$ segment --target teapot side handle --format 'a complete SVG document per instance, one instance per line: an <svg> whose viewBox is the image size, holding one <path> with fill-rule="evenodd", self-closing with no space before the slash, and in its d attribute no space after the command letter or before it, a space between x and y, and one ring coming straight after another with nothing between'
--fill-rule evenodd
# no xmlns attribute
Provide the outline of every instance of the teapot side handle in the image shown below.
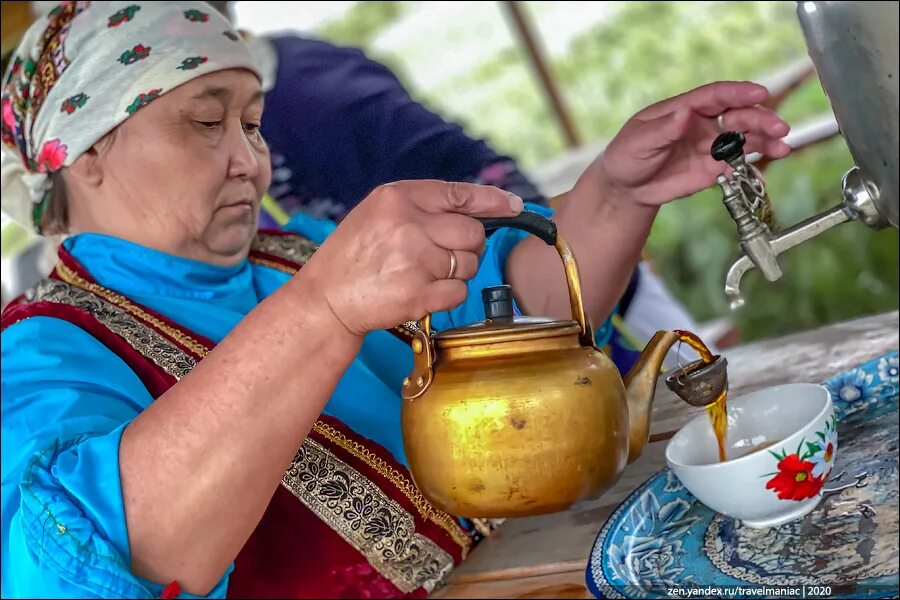
<svg viewBox="0 0 900 600"><path fill-rule="evenodd" d="M431 315L427 314L421 321L421 325L415 333L411 345L413 352L413 368L411 374L403 380L401 396L405 400L414 400L424 395L434 379L434 356L435 350L431 335L431 329L430 325Z"/></svg>

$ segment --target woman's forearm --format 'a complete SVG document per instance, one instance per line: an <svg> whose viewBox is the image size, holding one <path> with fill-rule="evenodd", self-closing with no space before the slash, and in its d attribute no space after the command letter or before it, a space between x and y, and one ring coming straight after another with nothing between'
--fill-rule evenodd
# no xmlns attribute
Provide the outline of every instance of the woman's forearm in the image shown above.
<svg viewBox="0 0 900 600"><path fill-rule="evenodd" d="M190 374L159 398L124 430L119 453L120 469L133 572L162 585L176 580L189 593L205 595L224 574L261 518L285 470L327 402L338 381L359 350L362 339L347 332L303 278L303 271L252 311Z"/></svg>
<svg viewBox="0 0 900 600"><path fill-rule="evenodd" d="M598 178L584 175L567 195L561 208L554 217L559 232L569 243L576 258L580 274L585 308L595 326L606 319L625 289L648 236L658 209L636 204L605 189L598 183ZM516 246L507 260L505 274L516 294L517 300L527 314L569 319L571 313L563 266L556 250L532 236Z"/></svg>

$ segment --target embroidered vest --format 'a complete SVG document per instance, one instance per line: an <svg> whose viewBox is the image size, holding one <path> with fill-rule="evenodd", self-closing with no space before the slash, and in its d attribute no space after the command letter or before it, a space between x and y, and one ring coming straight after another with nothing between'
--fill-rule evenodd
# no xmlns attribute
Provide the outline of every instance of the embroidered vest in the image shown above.
<svg viewBox="0 0 900 600"><path fill-rule="evenodd" d="M433 507L416 488L406 468L381 446L360 436L337 419L321 415L295 456L257 527L237 557L227 592L230 598L347 597L427 597L467 554L479 536L465 531L453 517ZM214 346L213 342L186 329L166 317L98 284L62 246L59 260L52 274L31 292L11 303L3 313L2 328L33 316L61 318L85 330L119 356L139 377L155 399L186 375ZM250 262L289 273L298 271L317 248L312 242L294 234L260 231L249 254ZM408 342L412 339L411 325L391 331Z"/></svg>

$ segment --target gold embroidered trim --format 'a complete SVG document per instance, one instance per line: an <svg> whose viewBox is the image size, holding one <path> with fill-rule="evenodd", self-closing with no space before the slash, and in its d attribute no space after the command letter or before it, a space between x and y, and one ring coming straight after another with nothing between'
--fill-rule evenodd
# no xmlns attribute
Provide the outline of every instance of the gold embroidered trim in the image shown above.
<svg viewBox="0 0 900 600"><path fill-rule="evenodd" d="M472 544L472 539L460 526L452 516L435 508L421 493L415 485L400 472L363 445L349 438L333 427L321 421L317 421L313 426L314 431L340 447L364 462L393 483L414 505L423 519L429 520L444 529L462 549L463 559L467 556Z"/></svg>
<svg viewBox="0 0 900 600"><path fill-rule="evenodd" d="M396 330L402 334L411 338L413 338L420 327L419 323L415 321L409 321L395 327Z"/></svg>
<svg viewBox="0 0 900 600"><path fill-rule="evenodd" d="M291 261L300 265L305 264L318 248L317 244L299 235L276 235L258 234L252 243L251 250L267 253Z"/></svg>
<svg viewBox="0 0 900 600"><path fill-rule="evenodd" d="M88 312L102 324L122 338L130 345L175 379L180 379L192 370L196 365L196 360L188 354L173 346L172 342L157 331L149 327L129 314L124 308L104 298L65 281L46 279L38 284L31 299L35 301L45 301L73 306Z"/></svg>
<svg viewBox="0 0 900 600"><path fill-rule="evenodd" d="M262 266L270 268L292 275L298 271L295 268L272 261L255 257L249 257L249 262Z"/></svg>
<svg viewBox="0 0 900 600"><path fill-rule="evenodd" d="M87 281L61 262L57 262L56 271L62 280L92 293L123 309L143 321L152 325L190 350L196 355L202 358L208 354L208 349L202 344L186 334L170 326L159 319L147 313L123 296L105 288L98 284Z"/></svg>
<svg viewBox="0 0 900 600"><path fill-rule="evenodd" d="M471 520L476 530L483 536L487 537L491 536L496 529L506 521L506 518L490 519L481 519L477 518Z"/></svg>
<svg viewBox="0 0 900 600"><path fill-rule="evenodd" d="M422 586L429 594L453 568L453 558L431 540L417 532L413 517L376 485L360 473L339 459L323 445L311 438L307 438L283 477L282 484L316 515L363 555L372 566L404 593L410 593Z"/></svg>

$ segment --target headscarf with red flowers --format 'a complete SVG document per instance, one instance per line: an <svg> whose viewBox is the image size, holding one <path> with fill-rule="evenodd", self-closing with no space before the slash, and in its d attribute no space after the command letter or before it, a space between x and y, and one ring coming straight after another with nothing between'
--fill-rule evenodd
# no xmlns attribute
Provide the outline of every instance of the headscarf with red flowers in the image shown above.
<svg viewBox="0 0 900 600"><path fill-rule="evenodd" d="M2 83L2 193L3 211L27 226L37 226L50 197L50 174L72 163L118 125L142 107L181 84L211 72L240 67L258 73L252 55L227 21L204 2L113 2L64 1L30 27L11 61Z"/></svg>

